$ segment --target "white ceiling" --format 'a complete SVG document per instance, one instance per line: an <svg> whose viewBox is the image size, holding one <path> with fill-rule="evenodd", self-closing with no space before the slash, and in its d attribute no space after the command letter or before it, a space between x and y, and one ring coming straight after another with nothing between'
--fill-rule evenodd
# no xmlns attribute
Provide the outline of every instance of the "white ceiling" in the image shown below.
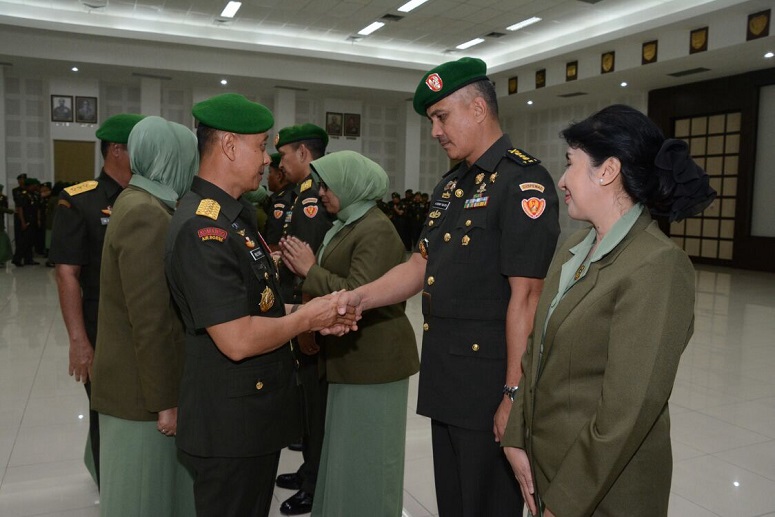
<svg viewBox="0 0 775 517"><path fill-rule="evenodd" d="M72 40L111 41L140 41L157 46L158 59L146 59L145 67L133 62L128 68L143 73L167 74L177 80L207 80L208 70L194 70L165 59L165 51L184 48L227 49L235 52L275 56L291 65L316 61L344 70L341 84L322 82L332 88L348 84L349 67L394 70L398 80L371 86L367 81L351 81L368 91L381 90L405 97L413 78L434 65L466 54L486 60L491 75L502 79L518 73L532 73L536 69L586 53L610 50L614 42L634 48L650 38L660 39L660 57L675 30L686 32L721 17L744 19L749 14L775 6L775 0L596 0L467 0L431 0L408 14L396 11L404 0L245 0L234 21L222 22L218 17L227 0L0 0L0 37L24 30L35 35L69 33ZM773 36L748 45L750 52L722 51L722 46L732 48L734 42L711 30L710 49L703 57L692 56L689 67L700 61L713 72L705 78L772 66L761 59L762 49L773 46ZM70 62L55 54L57 49L16 50L0 45L0 59L20 70L26 67L69 67ZM617 69L630 68L653 88L676 84L682 80L661 78L672 70L661 62L644 72L638 63L628 68L617 50ZM404 16L400 21L391 21L370 36L352 41L358 30L388 14ZM288 86L305 87L305 80L277 70L260 74ZM516 32L505 31L507 26L533 16L544 18L541 22ZM456 45L477 37L485 37L485 42L468 50L450 52ZM99 73L120 74L130 71L119 63L106 62ZM244 70L245 81L258 75L254 70ZM683 58L673 60L673 71L679 70ZM587 84L593 84L599 74L594 73ZM501 37L486 36L493 32L505 34ZM313 76L308 82L322 86ZM689 46L684 34L681 47ZM231 75L239 83L241 73ZM105 6L90 8L85 4Z"/></svg>

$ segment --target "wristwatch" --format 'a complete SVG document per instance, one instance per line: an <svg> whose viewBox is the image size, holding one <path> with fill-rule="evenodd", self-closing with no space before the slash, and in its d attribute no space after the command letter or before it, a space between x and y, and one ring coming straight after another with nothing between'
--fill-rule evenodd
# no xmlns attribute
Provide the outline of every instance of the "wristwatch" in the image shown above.
<svg viewBox="0 0 775 517"><path fill-rule="evenodd" d="M509 398L513 403L517 390L518 392L519 386L512 386L504 385L503 389L503 393L504 395L508 395Z"/></svg>

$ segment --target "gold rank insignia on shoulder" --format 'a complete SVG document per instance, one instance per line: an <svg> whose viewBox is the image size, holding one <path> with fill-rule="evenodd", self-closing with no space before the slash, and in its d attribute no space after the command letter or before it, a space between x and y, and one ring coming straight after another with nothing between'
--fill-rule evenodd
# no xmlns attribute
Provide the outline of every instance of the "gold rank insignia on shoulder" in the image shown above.
<svg viewBox="0 0 775 517"><path fill-rule="evenodd" d="M75 196L82 193L93 190L98 186L98 182L95 180L88 180L64 189L70 196Z"/></svg>
<svg viewBox="0 0 775 517"><path fill-rule="evenodd" d="M301 184L300 188L300 192L303 192L311 188L313 183L311 179L308 179Z"/></svg>
<svg viewBox="0 0 775 517"><path fill-rule="evenodd" d="M524 167L540 163L540 160L519 149L513 148L508 150L506 154L511 160L520 165Z"/></svg>
<svg viewBox="0 0 775 517"><path fill-rule="evenodd" d="M213 220L217 220L220 212L220 204L216 201L212 199L205 199L201 200L195 213L197 215L207 217Z"/></svg>

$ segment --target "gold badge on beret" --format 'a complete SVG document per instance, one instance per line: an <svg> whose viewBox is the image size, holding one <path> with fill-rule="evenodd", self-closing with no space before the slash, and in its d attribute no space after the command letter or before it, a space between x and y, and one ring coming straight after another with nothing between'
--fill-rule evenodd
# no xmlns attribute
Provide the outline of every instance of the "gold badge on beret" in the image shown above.
<svg viewBox="0 0 775 517"><path fill-rule="evenodd" d="M279 133L275 135L274 140L273 142L276 147L280 139L280 137Z"/></svg>
<svg viewBox="0 0 775 517"><path fill-rule="evenodd" d="M275 299L274 294L269 287L265 287L261 294L260 308L261 312L266 312L274 305Z"/></svg>

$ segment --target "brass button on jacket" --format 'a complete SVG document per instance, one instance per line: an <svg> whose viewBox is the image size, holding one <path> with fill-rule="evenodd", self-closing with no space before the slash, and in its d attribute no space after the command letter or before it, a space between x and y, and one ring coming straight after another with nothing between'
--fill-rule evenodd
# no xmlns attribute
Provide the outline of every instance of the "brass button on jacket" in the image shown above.
<svg viewBox="0 0 775 517"><path fill-rule="evenodd" d="M256 388L257 390L261 390L264 386L263 382L259 381L256 384Z"/></svg>
<svg viewBox="0 0 775 517"><path fill-rule="evenodd" d="M480 348L479 344L474 343L471 348L474 352L478 352Z"/></svg>
<svg viewBox="0 0 775 517"><path fill-rule="evenodd" d="M435 281L434 277L433 276L429 276L427 280L427 284L429 285L433 285Z"/></svg>
<svg viewBox="0 0 775 517"><path fill-rule="evenodd" d="M424 323L423 325L423 329L424 331L428 331L429 330L429 326L428 323Z"/></svg>

